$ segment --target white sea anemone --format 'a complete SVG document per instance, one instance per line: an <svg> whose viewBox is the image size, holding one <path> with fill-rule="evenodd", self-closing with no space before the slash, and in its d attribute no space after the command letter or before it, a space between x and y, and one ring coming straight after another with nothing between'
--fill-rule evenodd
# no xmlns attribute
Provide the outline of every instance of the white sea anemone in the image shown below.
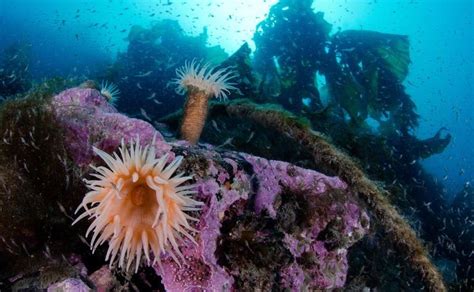
<svg viewBox="0 0 474 292"><path fill-rule="evenodd" d="M186 61L184 66L177 69L176 72L178 77L171 82L177 85L176 92L179 94L184 94L192 87L194 87L205 92L208 96L213 96L220 99L226 99L231 90L239 90L233 85L237 85L230 81L238 76L237 74L228 67L216 70L216 68L210 66L210 64L201 65L194 60L191 62Z"/></svg>
<svg viewBox="0 0 474 292"><path fill-rule="evenodd" d="M109 102L114 105L117 100L118 100L120 92L119 88L113 83L109 83L106 81L102 81L100 88L100 92L107 100Z"/></svg>
<svg viewBox="0 0 474 292"><path fill-rule="evenodd" d="M190 195L195 194L195 185L181 185L193 177L182 174L172 176L181 163L183 157L179 156L167 165L168 154L157 159L154 147L149 145L143 148L137 138L128 148L123 141L118 151L112 156L99 149L94 148L94 152L103 159L107 166L93 167L95 180L85 180L91 191L87 193L76 212L82 208L86 210L75 220L73 224L86 217L93 220L86 233L86 238L92 231L91 248L93 252L105 241L110 241L105 261L110 261L110 267L118 259L118 267L128 271L132 263L135 262L135 273L144 260L150 266L150 250L154 256L153 263L157 263L161 266L160 255L166 252L179 264L178 256L183 259L178 244L183 236L195 243L190 231L197 232L189 224L189 220L198 221L185 212L200 210L202 203L191 198Z"/></svg>

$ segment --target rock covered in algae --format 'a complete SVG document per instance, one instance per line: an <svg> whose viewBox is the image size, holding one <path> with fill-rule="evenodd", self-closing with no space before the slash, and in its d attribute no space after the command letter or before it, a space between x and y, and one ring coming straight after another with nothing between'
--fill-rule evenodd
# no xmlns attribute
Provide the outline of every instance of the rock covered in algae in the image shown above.
<svg viewBox="0 0 474 292"><path fill-rule="evenodd" d="M68 291L83 292L87 292L92 291L86 284L79 279L73 278L69 278L57 283L56 283L48 287L47 291L50 292L63 292Z"/></svg>
<svg viewBox="0 0 474 292"><path fill-rule="evenodd" d="M245 290L285 288L296 291L304 289L330 289L344 286L348 269L347 256L348 248L367 233L369 226L369 218L345 183L336 177L330 177L315 171L301 168L285 162L268 160L243 153L219 149L209 145L193 147L182 141L166 143L163 138L150 124L118 113L96 90L74 88L61 93L52 100L55 113L64 126L67 147L75 163L85 165L93 161L92 145L111 153L117 148L122 138L128 141L138 135L143 143L151 143L154 136L158 155L169 152L186 157L178 170L193 175L198 189L197 199L205 203L198 216L199 220L194 227L198 231L195 235L197 245L189 241L181 241L180 248L186 260L180 266L167 254L161 255L162 267L154 266L156 273L161 276L163 284L168 291L217 290Z"/></svg>
<svg viewBox="0 0 474 292"><path fill-rule="evenodd" d="M54 97L52 103L57 118L64 126L65 130L65 143L71 157L77 165L84 166L91 162L93 155L92 146L103 150L109 152L113 151L120 143L122 138L128 141L132 138L139 136L142 143L151 143L154 136L156 145L158 150L168 151L171 148L165 143L161 134L153 128L153 126L146 122L138 119L130 118L120 113L95 89L72 88L64 91Z"/></svg>

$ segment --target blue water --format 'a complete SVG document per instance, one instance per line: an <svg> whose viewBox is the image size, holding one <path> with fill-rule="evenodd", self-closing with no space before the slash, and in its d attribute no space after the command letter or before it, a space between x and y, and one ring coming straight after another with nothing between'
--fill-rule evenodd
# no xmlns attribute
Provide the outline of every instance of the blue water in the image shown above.
<svg viewBox="0 0 474 292"><path fill-rule="evenodd" d="M423 162L427 169L446 186L446 197L453 197L467 183L474 184L474 168L473 89L474 53L473 0L369 1L346 1L316 0L313 4L314 10L325 12L325 19L333 25L332 33L348 29L361 29L408 35L411 43L411 60L410 73L405 83L421 117L416 133L419 138L430 138L439 128L446 127L453 136L452 142L442 154L435 155ZM23 40L32 46L33 62L30 69L35 79L56 76L90 75L100 68L113 61L117 53L126 49L126 40L130 27L137 24L147 26L154 21L166 18L177 20L186 32L195 35L201 33L204 27L208 28L210 45L221 45L230 55L246 40L253 47L252 38L256 25L266 17L269 7L278 1L253 0L225 1L180 0L142 1L122 0L118 1L40 0L0 0L0 50L17 40Z"/></svg>
<svg viewBox="0 0 474 292"><path fill-rule="evenodd" d="M474 106L473 102L474 92L474 57L474 34L473 13L474 1L466 0L425 0L421 1L333 1L345 3L334 7L327 1L326 19L331 23L335 23L334 28L339 25L342 29L362 29L409 35L411 47L410 53L412 61L409 74L405 83L408 92L416 104L421 118L419 127L416 132L417 136L424 138L432 136L440 127L445 126L454 137L447 149L442 153L425 160L424 164L428 170L444 183L448 196L455 194L467 183L474 183ZM315 1L314 7L318 7L317 3L322 1Z"/></svg>
<svg viewBox="0 0 474 292"><path fill-rule="evenodd" d="M405 149L416 149L409 134L400 139L393 131L386 135L387 140L375 139L377 147L388 146L395 151L384 161L387 147L380 151L374 151L373 160L387 171L387 177L366 166L368 161L361 161L370 176L380 174L387 187L395 189L390 198L410 225L425 242L434 263L442 270L446 283L456 286L463 279L466 287L474 282L470 249L473 234L472 197L464 197L455 204L448 204L467 185L474 185L474 56L474 0L313 0L313 11L323 11L325 21L332 25L331 35L348 30L361 30L408 36L410 43L410 63L408 75L403 84L417 108L416 112L420 115L419 124L411 133L421 140L431 138L440 128L446 128L453 139L444 151L421 161L422 165L443 186L442 195L431 180L422 174L418 164L404 153ZM175 75L174 67L183 65L185 59L200 58L208 52L199 41L198 36L207 31L207 46L219 46L230 56L246 42L254 52L257 46L253 41L257 25L267 18L270 8L278 2L304 3L312 0L133 0L0 0L0 102L5 75L3 71L3 50L20 41L31 50L31 63L20 71L30 73L35 84L56 76L72 80L74 86L87 79L99 81L109 78L121 89L121 96L116 105L119 110L133 117L146 118L168 137L173 137L173 126L156 123L161 117L183 107L184 97L176 94L167 84ZM332 135L338 146L350 149L362 157L367 154L371 160L372 150L359 149L362 142L340 141L338 136L359 138L360 132L363 142L368 137L366 129L359 124L356 130L340 115L332 120L323 114L309 115L316 126L319 117L323 117L322 125L334 123L343 130L330 128L325 134ZM147 29L165 19L176 21L186 34L197 38L184 37L170 28L155 39L149 35L129 41L128 37L132 28L139 25ZM383 243L374 245L381 233L375 230L361 245L353 247L356 254L369 248L363 256L369 266L377 255L370 248L384 249ZM313 100L303 94L307 74L301 74L288 96L302 94L309 106ZM292 47L291 35L283 44L267 42L269 48L285 55ZM401 164L392 167L397 171L406 170L407 176L399 173L392 182L391 174L393 157L400 157ZM340 113L337 108L332 112L333 98L327 94L321 98L333 116ZM316 81L320 81L332 73L326 63ZM273 56L271 66L275 63L278 71L284 72L285 62L279 63L278 56ZM256 97L284 103L284 99L278 99L278 94L269 94L273 99L261 96ZM290 103L286 108L300 114L298 106ZM407 190L407 198L395 186L398 179L402 190ZM384 265L383 260L375 259L374 266ZM307 54L314 52L301 45L302 51ZM268 149L271 154L288 149ZM392 266L380 273L390 275ZM258 50L254 70L258 71ZM440 197L449 202L440 205ZM303 64L298 70L308 72ZM273 84L269 88L277 91L277 85ZM274 30L285 33L285 27ZM245 131L241 126L234 131ZM235 130L227 128L221 133ZM255 149L263 146L256 143ZM3 284L0 276L0 291ZM308 41L319 41L317 37ZM324 87L320 86L322 96Z"/></svg>

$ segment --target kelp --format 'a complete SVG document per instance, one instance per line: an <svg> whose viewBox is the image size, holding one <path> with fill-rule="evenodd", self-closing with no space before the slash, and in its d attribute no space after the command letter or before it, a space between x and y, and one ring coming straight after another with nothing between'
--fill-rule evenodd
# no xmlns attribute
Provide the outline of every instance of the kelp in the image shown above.
<svg viewBox="0 0 474 292"><path fill-rule="evenodd" d="M328 65L326 72L330 77L328 81L332 95L347 112L353 122L360 124L369 116L381 122L385 122L385 128L394 131L399 130L405 134L411 129L417 126L418 118L415 105L411 100L402 83L406 78L410 61L408 36L396 35L362 30L358 31L348 30L336 34L332 37L331 41Z"/></svg>
<svg viewBox="0 0 474 292"><path fill-rule="evenodd" d="M452 137L449 133L443 134L446 130L444 127L439 130L436 133L433 137L422 140L412 139L406 143L408 147L408 151L415 159L419 157L425 159L435 154L439 154L439 153L443 152L450 142Z"/></svg>
<svg viewBox="0 0 474 292"><path fill-rule="evenodd" d="M302 98L307 98L311 100L310 108L321 109L320 95L314 81L315 73L321 69L325 54L324 47L329 38L329 33L332 26L324 20L324 14L320 12L314 13L311 7L312 1L303 1L287 0L279 2L272 7L267 18L258 25L254 37L256 48L254 59L254 67L261 76L260 93L267 93L265 97L266 101L276 100L288 109L298 111L306 107L302 102Z"/></svg>
<svg viewBox="0 0 474 292"><path fill-rule="evenodd" d="M409 47L409 41L407 35L399 35L382 33L373 31L359 30L348 30L337 33L333 36L331 41L335 51L341 56L342 62L346 64L355 72L359 68L364 69L375 63L384 70L389 71L398 82L402 82L407 77L410 62Z"/></svg>
<svg viewBox="0 0 474 292"><path fill-rule="evenodd" d="M336 65L332 69L332 71L327 73L327 84L332 97L336 103L344 109L345 109L354 124L359 125L367 119L369 110L368 105L368 101L364 88L347 68L341 68Z"/></svg>
<svg viewBox="0 0 474 292"><path fill-rule="evenodd" d="M236 92L231 92L229 97L234 99L236 95L240 97L241 95L251 98L257 98L257 78L254 73L251 62L250 53L251 55L251 50L247 43L244 43L236 52L222 62L216 69L223 68L228 68L237 73L237 77L232 80L232 82L237 84L236 86L239 90Z"/></svg>
<svg viewBox="0 0 474 292"><path fill-rule="evenodd" d="M370 117L384 124L384 128L390 132L400 131L405 135L419 124L415 106L402 83L407 77L410 61L408 36L361 30L350 30L339 32L330 37L331 25L324 20L324 13L314 13L311 7L313 1L296 1L288 0L279 2L272 7L268 17L258 25L254 38L256 45L254 64L256 70L260 75L258 102L278 102L287 109L300 114L323 110L316 77L317 72L325 77L330 96L331 102L344 110L353 125L360 126ZM303 102L304 98L309 98L310 102Z"/></svg>

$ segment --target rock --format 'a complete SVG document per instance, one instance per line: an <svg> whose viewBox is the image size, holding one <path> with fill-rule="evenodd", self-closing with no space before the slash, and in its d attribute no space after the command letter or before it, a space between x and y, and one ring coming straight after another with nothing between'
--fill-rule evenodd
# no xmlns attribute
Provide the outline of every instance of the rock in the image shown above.
<svg viewBox="0 0 474 292"><path fill-rule="evenodd" d="M70 155L78 166L85 166L90 163L93 157L92 146L96 147L105 151L113 151L123 138L126 143L139 135L140 139L143 143L151 143L154 136L157 148L167 152L170 148L164 141L163 136L148 123L138 119L130 118L122 114L118 113L116 109L107 102L100 92L94 89L88 89L74 88L62 92L53 98L52 105L58 120L64 125L66 138L66 146Z"/></svg>
<svg viewBox="0 0 474 292"><path fill-rule="evenodd" d="M196 198L206 204L202 210L192 215L200 220L193 227L198 231L195 237L197 245L186 239L180 242L180 248L185 258L180 267L168 254L161 255L162 266L154 266L156 273L161 276L163 284L168 291L219 290L259 290L286 289L294 291L340 288L344 286L348 269L347 256L348 248L363 237L369 230L369 218L347 185L337 177L331 177L315 171L301 168L285 162L268 160L247 154L215 148L211 145L190 146L182 141L167 143L160 134L148 123L119 114L96 90L73 88L54 97L52 104L58 118L64 125L67 146L75 163L85 165L93 161L92 145L110 153L117 148L122 137L128 142L138 135L143 144L152 142L155 135L155 147L159 156L169 152L175 155L183 155L184 159L178 171L194 175L198 192ZM97 279L103 277L98 273Z"/></svg>
<svg viewBox="0 0 474 292"><path fill-rule="evenodd" d="M98 292L102 292L109 291L115 286L115 281L116 281L111 271L108 267L104 265L104 266L90 275L89 278L94 284Z"/></svg>
<svg viewBox="0 0 474 292"><path fill-rule="evenodd" d="M85 292L92 291L85 283L78 279L72 278L70 278L58 283L56 283L48 287L47 291L50 292Z"/></svg>
<svg viewBox="0 0 474 292"><path fill-rule="evenodd" d="M328 177L315 171L303 169L281 161L271 161L246 154L229 152L217 153L210 147L203 149L176 147L172 150L189 157L199 157L207 160L199 162L209 170L198 176L198 198L206 203L197 226L197 246L189 244L182 247L186 262L179 267L170 257L163 257L163 271L159 266L155 267L166 288L173 291L204 287L210 290L235 287L239 290L257 289L266 290L276 286L298 291L306 289L332 289L344 286L347 272L347 249L367 233L369 226L369 218L341 180L335 177ZM184 169L195 169L195 163L192 159L184 162Z"/></svg>

